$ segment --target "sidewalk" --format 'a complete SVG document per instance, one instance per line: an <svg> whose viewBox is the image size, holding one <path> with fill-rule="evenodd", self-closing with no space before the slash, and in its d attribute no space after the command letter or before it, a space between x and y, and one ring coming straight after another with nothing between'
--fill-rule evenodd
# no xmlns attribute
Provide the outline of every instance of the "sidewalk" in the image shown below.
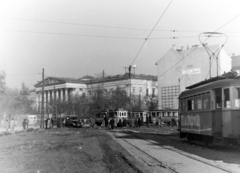
<svg viewBox="0 0 240 173"><path fill-rule="evenodd" d="M155 126L149 126L151 127L144 126L139 127L141 128L137 127L133 128L127 128L129 129L143 132L150 133L158 134L167 135L174 135L179 134L179 131L177 130L178 128L178 126L161 126L163 127Z"/></svg>

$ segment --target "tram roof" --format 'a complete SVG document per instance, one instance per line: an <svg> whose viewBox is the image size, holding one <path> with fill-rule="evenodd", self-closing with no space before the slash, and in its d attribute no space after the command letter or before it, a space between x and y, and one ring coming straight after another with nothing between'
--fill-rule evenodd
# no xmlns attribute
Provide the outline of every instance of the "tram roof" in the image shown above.
<svg viewBox="0 0 240 173"><path fill-rule="evenodd" d="M183 97L187 97L193 95L198 94L209 91L209 90L219 88L230 86L231 86L235 85L240 86L240 78L231 79L227 79L225 78L226 79L221 79L216 81L210 82L202 85L196 86L196 87L182 92L179 96L179 98Z"/></svg>

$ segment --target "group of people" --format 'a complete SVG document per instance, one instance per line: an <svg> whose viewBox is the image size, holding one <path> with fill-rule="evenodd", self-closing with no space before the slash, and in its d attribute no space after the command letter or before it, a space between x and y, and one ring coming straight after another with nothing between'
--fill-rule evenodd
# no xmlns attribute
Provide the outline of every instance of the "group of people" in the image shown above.
<svg viewBox="0 0 240 173"><path fill-rule="evenodd" d="M122 121L122 119L118 119L118 122L116 118L112 118L104 117L103 121L102 122L102 126L105 127L109 127L110 129L114 129L114 127L121 127L119 128L124 127L128 126L127 125L127 121L124 117Z"/></svg>
<svg viewBox="0 0 240 173"><path fill-rule="evenodd" d="M131 127L140 127L142 126L144 122L143 121L140 117L136 117L128 120L119 118L121 119L114 118L104 117L102 124L103 127L111 127L109 128L114 129L114 127L126 127L127 125L127 124ZM154 126L162 127L164 123L161 117L154 118L146 117L146 119L145 124L149 127L151 127L151 125L156 125ZM171 126L179 125L173 117L170 121Z"/></svg>
<svg viewBox="0 0 240 173"><path fill-rule="evenodd" d="M11 118L10 121L7 119L3 120L2 124L7 132L8 131L11 130L9 131L14 131L14 128L16 124L14 118Z"/></svg>

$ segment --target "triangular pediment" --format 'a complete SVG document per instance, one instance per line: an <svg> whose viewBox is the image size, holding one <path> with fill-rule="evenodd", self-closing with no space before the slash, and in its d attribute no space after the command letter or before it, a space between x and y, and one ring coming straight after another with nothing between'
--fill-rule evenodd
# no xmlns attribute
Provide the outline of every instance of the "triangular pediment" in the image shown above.
<svg viewBox="0 0 240 173"><path fill-rule="evenodd" d="M44 79L44 84L45 86L50 85L62 83L65 83L67 81L62 79L51 77L47 77L49 78ZM43 82L42 81L38 82L35 86L35 87L39 87L42 86Z"/></svg>

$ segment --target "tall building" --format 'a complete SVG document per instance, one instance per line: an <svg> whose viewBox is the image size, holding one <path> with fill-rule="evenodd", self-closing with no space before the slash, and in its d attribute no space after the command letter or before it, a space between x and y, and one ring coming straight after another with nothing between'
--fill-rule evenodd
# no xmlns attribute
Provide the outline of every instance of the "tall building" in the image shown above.
<svg viewBox="0 0 240 173"><path fill-rule="evenodd" d="M152 95L156 97L158 93L157 80L157 76L138 74L132 74L130 79L127 73L123 75L108 76L106 77L100 77L98 78L90 76L85 76L81 78L77 79L69 78L49 77L40 82L35 85L36 99L36 103L37 111L41 113L42 93L42 85L44 81L44 107L46 108L52 100L61 99L67 99L75 94L85 95L89 95L91 91L96 90L100 87L104 89L107 92L111 92L118 87L126 91L129 96L130 91L132 95L148 96Z"/></svg>
<svg viewBox="0 0 240 173"><path fill-rule="evenodd" d="M165 55L160 59L156 62L158 73L158 105L159 109L178 109L178 97L181 92L185 90L186 87L211 77L215 77L231 70L231 59L227 53L218 45L213 45L209 46L205 43L205 49L202 45L201 47L197 46L187 47L185 50L183 46L178 50L175 45L167 51ZM208 51L207 53L206 48Z"/></svg>
<svg viewBox="0 0 240 173"><path fill-rule="evenodd" d="M237 72L239 76L240 74L240 55L236 56L233 54L232 57L232 70Z"/></svg>

